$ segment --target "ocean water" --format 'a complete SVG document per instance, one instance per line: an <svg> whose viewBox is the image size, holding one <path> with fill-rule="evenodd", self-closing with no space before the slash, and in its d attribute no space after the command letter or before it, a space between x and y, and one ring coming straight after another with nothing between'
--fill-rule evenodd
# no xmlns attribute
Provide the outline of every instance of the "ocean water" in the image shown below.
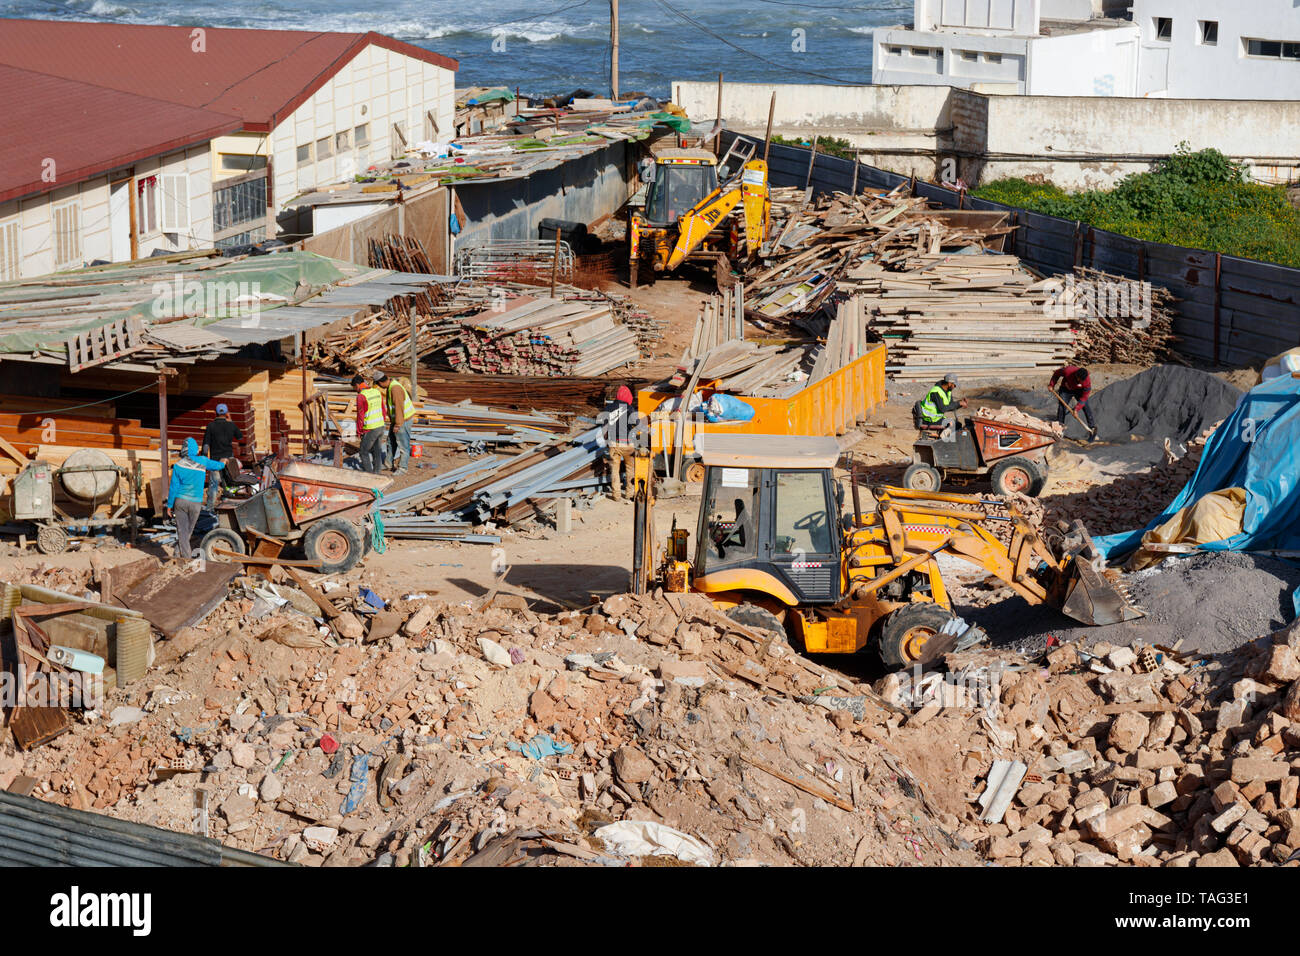
<svg viewBox="0 0 1300 956"><path fill-rule="evenodd" d="M117 21L131 23L342 31L374 30L460 60L458 86L504 84L532 94L566 93L582 86L601 95L609 90L609 3L605 0L368 0L191 0L0 0L0 17ZM620 0L620 89L667 97L672 79L714 79L720 70L728 81L747 82L870 83L873 28L911 21L912 0L801 0Z"/></svg>

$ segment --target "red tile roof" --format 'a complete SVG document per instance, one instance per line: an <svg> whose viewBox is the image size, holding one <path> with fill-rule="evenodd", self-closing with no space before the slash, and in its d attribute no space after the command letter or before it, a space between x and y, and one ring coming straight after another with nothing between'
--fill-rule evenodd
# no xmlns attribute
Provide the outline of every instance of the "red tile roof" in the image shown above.
<svg viewBox="0 0 1300 956"><path fill-rule="evenodd" d="M238 130L242 124L238 118L16 68L0 65L0 102L6 103L3 120L6 132L0 139L0 201L55 190L152 156L194 145Z"/></svg>
<svg viewBox="0 0 1300 956"><path fill-rule="evenodd" d="M236 129L265 133L288 116L370 43L454 72L457 61L379 34L204 28L203 52L196 52L191 27L0 19L0 65L11 68L0 82L0 102L6 103L4 142L0 142L0 201L18 195L32 179L27 168L52 152L51 141L65 139L77 157L67 165L98 171L133 161L120 157L130 154L139 159ZM24 115L37 114L39 122L21 122L12 110L16 104ZM43 78L25 87L22 72ZM59 163L59 182L74 182ZM153 101L142 114L143 98Z"/></svg>

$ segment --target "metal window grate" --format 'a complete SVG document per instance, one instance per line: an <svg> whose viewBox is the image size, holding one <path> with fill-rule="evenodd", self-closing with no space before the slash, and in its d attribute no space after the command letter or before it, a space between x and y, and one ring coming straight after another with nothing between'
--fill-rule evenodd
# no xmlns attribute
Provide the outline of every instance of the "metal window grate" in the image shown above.
<svg viewBox="0 0 1300 956"><path fill-rule="evenodd" d="M218 233L245 223L249 223L264 219L266 215L266 205L267 181L264 176L214 190L213 199L214 230Z"/></svg>

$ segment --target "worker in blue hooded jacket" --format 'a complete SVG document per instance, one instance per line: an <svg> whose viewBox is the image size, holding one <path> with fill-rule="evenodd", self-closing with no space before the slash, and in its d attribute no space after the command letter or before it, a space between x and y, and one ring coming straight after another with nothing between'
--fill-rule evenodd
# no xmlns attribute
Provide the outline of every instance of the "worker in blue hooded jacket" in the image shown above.
<svg viewBox="0 0 1300 956"><path fill-rule="evenodd" d="M177 533L177 545L174 557L179 562L186 562L192 555L190 543L201 510L206 489L207 471L219 471L225 467L223 463L200 455L197 443L194 438L186 438L183 456L172 465L170 486L167 501L167 512L175 518Z"/></svg>

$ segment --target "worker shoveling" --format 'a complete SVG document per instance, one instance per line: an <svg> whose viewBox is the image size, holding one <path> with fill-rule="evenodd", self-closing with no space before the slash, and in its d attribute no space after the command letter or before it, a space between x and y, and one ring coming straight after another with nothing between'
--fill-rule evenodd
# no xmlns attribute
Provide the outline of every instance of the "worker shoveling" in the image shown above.
<svg viewBox="0 0 1300 956"><path fill-rule="evenodd" d="M642 452L636 460L633 592L645 593L653 583L669 592L702 592L740 624L792 634L807 652L854 653L872 647L888 667L927 662L955 647L966 627L953 611L936 558L942 554L963 559L989 572L1030 603L1051 606L1085 624L1109 624L1144 616L1108 574L1082 523L1039 533L1010 501L1001 498L931 493L884 487L873 488L874 510L863 511L856 480L852 479L853 518L843 519L845 491L832 474L841 454L834 438L704 435L695 440L706 471L693 559L687 529L673 528L658 572L652 569L655 485L650 456Z"/></svg>

